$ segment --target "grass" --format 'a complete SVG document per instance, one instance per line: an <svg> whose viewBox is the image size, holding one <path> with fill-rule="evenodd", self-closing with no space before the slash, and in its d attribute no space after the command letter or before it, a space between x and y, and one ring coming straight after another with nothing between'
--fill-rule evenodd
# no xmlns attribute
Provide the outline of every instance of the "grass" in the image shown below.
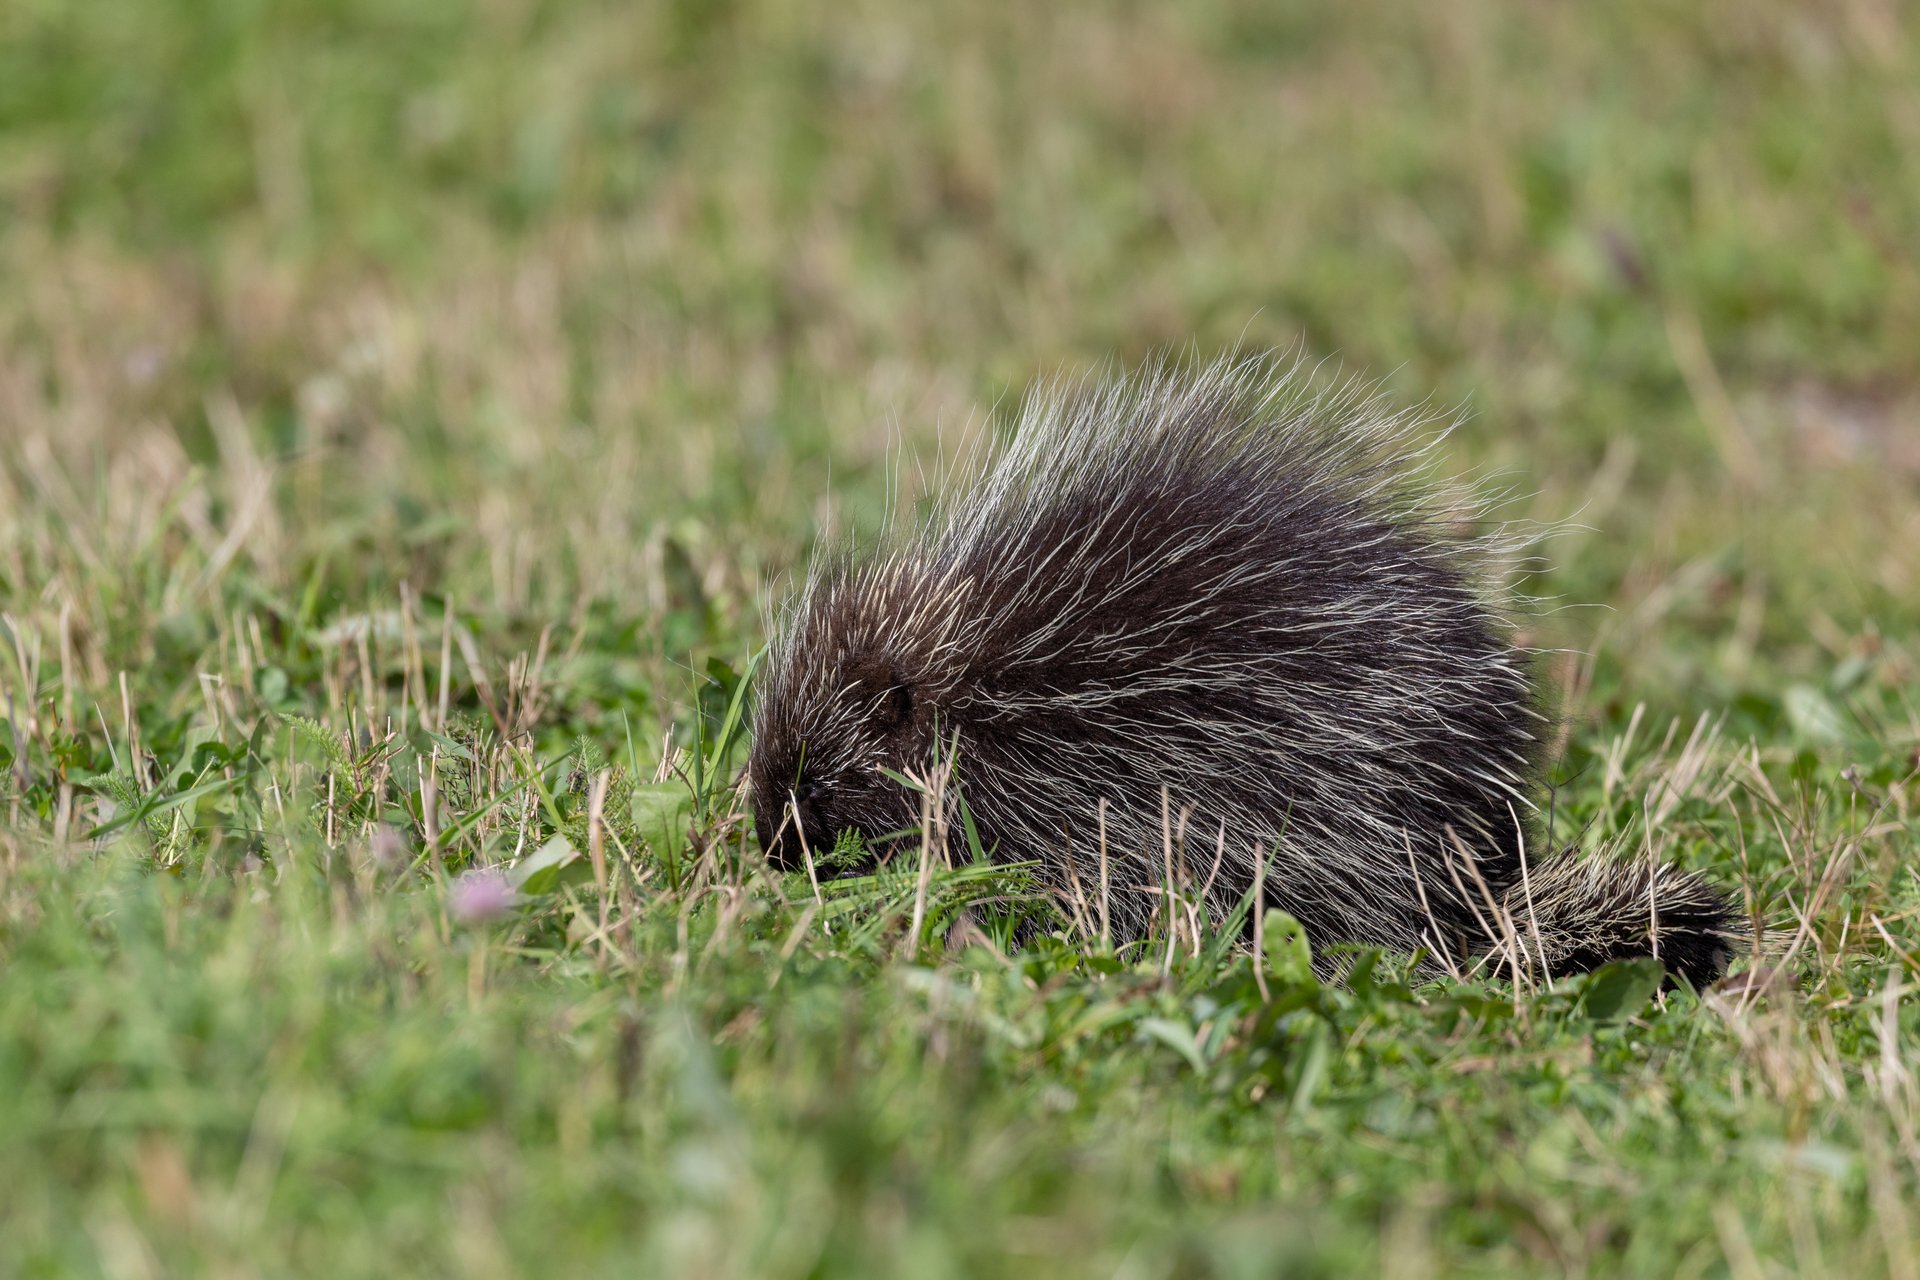
<svg viewBox="0 0 1920 1280"><path fill-rule="evenodd" d="M1393 5L598 5L575 0L15 2L0 18L0 1270L8 1274L1384 1275L1920 1275L1920 883L1915 874L1920 610L1920 170L1920 39L1898 4ZM765 868L733 805L739 682L763 639L765 609L820 535L876 523L896 457L907 488L1049 372L1183 346L1298 346L1473 415L1447 446L1454 465L1507 476L1517 517L1565 521L1532 588L1559 603L1528 623L1565 719L1552 767L1560 838L1704 868L1795 941L1786 974L1745 991L1657 996L1636 968L1542 990L1416 981L1382 956L1345 988L1320 987L1283 945L1256 958L1204 926L1115 957L1007 872L966 866L813 887Z"/></svg>

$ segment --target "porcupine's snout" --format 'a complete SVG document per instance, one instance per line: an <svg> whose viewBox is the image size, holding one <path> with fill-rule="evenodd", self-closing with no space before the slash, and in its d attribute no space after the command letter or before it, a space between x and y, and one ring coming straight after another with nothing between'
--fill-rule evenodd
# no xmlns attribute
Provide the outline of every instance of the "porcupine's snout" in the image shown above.
<svg viewBox="0 0 1920 1280"><path fill-rule="evenodd" d="M756 837L769 860L782 870L794 870L803 865L800 842L804 838L810 847L818 842L818 823L808 821L814 812L814 786L804 780L784 789L770 779L753 779L753 806Z"/></svg>
<svg viewBox="0 0 1920 1280"><path fill-rule="evenodd" d="M771 781L763 788L756 785L754 807L756 835L770 860L782 870L799 870L806 866L809 854L819 875L846 874L870 864L869 859L850 861L844 856L827 859L846 831L860 835L872 860L889 857L901 832L914 824L915 808L907 792L879 769L817 777L800 777L783 786ZM821 864L832 861L831 872Z"/></svg>
<svg viewBox="0 0 1920 1280"><path fill-rule="evenodd" d="M914 824L920 808L897 779L901 770L916 767L929 752L935 702L916 695L915 677L896 661L885 616L897 601L869 582L859 588L828 585L801 624L810 629L807 646L788 640L776 652L759 695L748 767L756 833L769 859L784 871L801 869L811 856L816 874L846 874L869 864L870 859L830 858L843 833L857 833L874 859L885 859L899 832ZM915 599L911 584L896 593L906 600ZM837 643L832 637L849 633L857 640Z"/></svg>

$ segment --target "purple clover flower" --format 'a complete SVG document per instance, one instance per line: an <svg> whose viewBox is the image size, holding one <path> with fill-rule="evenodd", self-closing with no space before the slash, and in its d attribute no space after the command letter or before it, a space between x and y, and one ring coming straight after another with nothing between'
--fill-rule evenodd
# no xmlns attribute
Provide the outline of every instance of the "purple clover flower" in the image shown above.
<svg viewBox="0 0 1920 1280"><path fill-rule="evenodd" d="M455 919L467 925L497 920L511 914L521 899L506 876L499 870L490 868L465 872L454 882L449 895L449 910Z"/></svg>

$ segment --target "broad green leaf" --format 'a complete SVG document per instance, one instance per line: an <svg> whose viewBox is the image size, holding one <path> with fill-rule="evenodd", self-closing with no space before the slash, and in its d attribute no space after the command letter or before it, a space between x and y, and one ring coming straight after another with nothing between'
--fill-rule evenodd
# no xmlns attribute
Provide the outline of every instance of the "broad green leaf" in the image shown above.
<svg viewBox="0 0 1920 1280"><path fill-rule="evenodd" d="M513 888L525 895L536 896L551 892L557 887L562 869L571 863L580 859L581 855L563 835L556 835L537 851L523 859L508 872L508 879Z"/></svg>
<svg viewBox="0 0 1920 1280"><path fill-rule="evenodd" d="M655 855L664 858L675 858L686 845L688 828L695 799L686 786L678 781L635 785L632 792L631 811L635 827Z"/></svg>
<svg viewBox="0 0 1920 1280"><path fill-rule="evenodd" d="M1660 962L1648 956L1610 963L1594 971L1588 980L1581 1006L1588 1016L1598 1021L1620 1021L1638 1014L1658 990L1664 978L1664 970Z"/></svg>
<svg viewBox="0 0 1920 1280"><path fill-rule="evenodd" d="M1190 1064L1197 1075L1206 1075L1206 1063L1197 1040L1192 1029L1181 1023L1163 1018L1146 1018L1139 1023L1140 1031L1174 1049Z"/></svg>
<svg viewBox="0 0 1920 1280"><path fill-rule="evenodd" d="M1810 685L1794 683L1785 690L1783 702L1790 724L1803 739L1816 744L1835 744L1843 742L1849 737L1848 723L1843 712L1827 695Z"/></svg>
<svg viewBox="0 0 1920 1280"><path fill-rule="evenodd" d="M1311 949L1303 926L1292 916L1277 909L1269 909L1265 914L1263 925L1263 944L1269 973L1280 982L1292 985L1311 985L1316 982L1311 963Z"/></svg>

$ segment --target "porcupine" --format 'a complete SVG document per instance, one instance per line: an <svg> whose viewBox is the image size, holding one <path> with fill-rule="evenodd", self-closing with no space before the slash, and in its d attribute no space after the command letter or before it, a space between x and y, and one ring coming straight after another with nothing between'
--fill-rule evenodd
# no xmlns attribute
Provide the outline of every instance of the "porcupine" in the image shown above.
<svg viewBox="0 0 1920 1280"><path fill-rule="evenodd" d="M748 776L758 838L778 865L797 868L851 829L884 855L887 836L919 825L921 801L897 777L948 758L980 841L997 859L1031 861L1045 884L1089 898L1109 857L1109 928L1122 940L1147 930L1176 823L1190 864L1206 869L1208 913L1224 920L1253 888L1302 923L1317 956L1342 941L1424 954L1430 967L1458 971L1484 960L1558 975L1655 952L1671 972L1701 986L1724 972L1734 938L1728 901L1702 878L1675 868L1540 849L1537 843L1542 725L1528 654L1511 636L1515 599L1493 583L1499 534L1473 490L1436 483L1426 422L1352 382L1334 386L1286 361L1265 357L1200 364L1161 363L1131 377L1056 385L1028 400L1010 443L990 452L974 483L941 495L924 526L871 554L824 557L777 625L755 701Z"/></svg>

